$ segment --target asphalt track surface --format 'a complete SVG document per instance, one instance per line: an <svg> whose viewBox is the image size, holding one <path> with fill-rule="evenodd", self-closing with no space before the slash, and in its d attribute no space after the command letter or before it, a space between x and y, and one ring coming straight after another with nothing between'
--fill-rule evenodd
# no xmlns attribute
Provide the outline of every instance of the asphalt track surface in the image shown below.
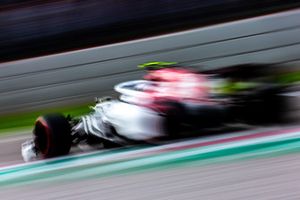
<svg viewBox="0 0 300 200"><path fill-rule="evenodd" d="M6 166L14 164L17 164L22 162L21 149L21 144L25 141L30 138L30 133L25 133L25 134L6 136L2 136L0 139L0 167L2 166Z"/></svg>
<svg viewBox="0 0 300 200"><path fill-rule="evenodd" d="M198 163L175 167L167 168L160 168L133 173L114 173L113 175L100 177L75 179L77 181L65 181L61 180L54 182L39 182L35 184L23 184L11 187L4 187L0 186L0 191L1 199L71 199L139 199L300 199L300 154L297 152L291 152L286 154L268 154L262 157L256 156L250 159L235 159L231 161L214 162L203 165ZM0 140L1 158L1 166L13 165L22 162L20 154L20 144L29 137L24 134L12 137L5 137ZM266 136L275 132L279 129L284 130L291 127L275 127L271 128L260 128L256 130L245 131L241 133L234 133L210 136L198 139L202 143L197 142L197 146L206 145L212 143L222 143L227 140L234 144L236 140L228 139L235 135L247 142L251 140L252 136L258 134ZM187 146L195 146L194 140L189 139L182 142L187 145L181 148L187 148ZM172 150L175 150L171 143ZM148 153L144 153L146 158ZM78 174L82 173L79 169Z"/></svg>
<svg viewBox="0 0 300 200"><path fill-rule="evenodd" d="M74 182L64 183L60 183L53 185L42 184L33 186L23 186L6 189L0 193L3 199L69 199L101 199L105 200L114 199L131 199L135 200L146 199L160 199L165 200L170 199L174 200L187 199L206 199L217 200L221 199L236 200L249 200L253 199L270 200L289 200L293 199L298 200L300 196L300 172L300 154L291 155L232 163L212 165L201 167L196 166L144 173L111 177L99 179L82 180Z"/></svg>

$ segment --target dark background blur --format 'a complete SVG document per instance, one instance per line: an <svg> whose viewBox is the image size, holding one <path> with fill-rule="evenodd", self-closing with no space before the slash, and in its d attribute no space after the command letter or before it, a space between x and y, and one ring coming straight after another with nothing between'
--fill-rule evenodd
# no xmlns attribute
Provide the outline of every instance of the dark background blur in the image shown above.
<svg viewBox="0 0 300 200"><path fill-rule="evenodd" d="M12 0L1 0L0 5L0 62L43 55L65 51L107 44L166 33L212 24L264 14L299 7L300 1L294 0L186 0L115 0Z"/></svg>

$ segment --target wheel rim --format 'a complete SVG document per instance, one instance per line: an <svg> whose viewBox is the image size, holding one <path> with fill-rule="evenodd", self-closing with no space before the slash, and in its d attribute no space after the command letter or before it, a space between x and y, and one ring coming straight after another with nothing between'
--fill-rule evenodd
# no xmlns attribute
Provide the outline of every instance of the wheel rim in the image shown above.
<svg viewBox="0 0 300 200"><path fill-rule="evenodd" d="M43 118L38 118L35 124L35 128L34 132L35 138L34 137L35 144L38 150L41 152L42 156L46 157L48 155L51 143L50 130L47 124Z"/></svg>

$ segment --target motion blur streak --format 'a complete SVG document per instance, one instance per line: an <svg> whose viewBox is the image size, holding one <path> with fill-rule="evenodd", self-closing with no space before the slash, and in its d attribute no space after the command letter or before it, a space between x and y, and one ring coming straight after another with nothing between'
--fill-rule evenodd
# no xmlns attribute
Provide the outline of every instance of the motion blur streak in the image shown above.
<svg viewBox="0 0 300 200"><path fill-rule="evenodd" d="M34 134L26 143L27 135L2 137L0 141L0 198L5 199L199 199L296 199L300 199L300 127L299 123L300 71L300 1L290 0L161 0L154 1L144 0L27 0L2 0L0 5L0 113L2 118L28 112L33 115L39 110L90 103L94 96L112 95L114 85L131 80L125 89L150 94L155 94L153 104L130 104L129 95L122 93L123 99L98 98L94 111L80 119L58 115L45 116L36 124ZM196 75L205 77L201 90L207 98L200 98L210 105L223 106L211 110L202 109L204 104L179 104L186 94L163 82L146 80L149 84L133 85L134 80L142 77L145 73L135 67L140 64L154 61L165 61L178 63L180 67L187 67ZM127 122L132 119L152 127L159 127L159 123L152 125L153 120L142 120L141 114L134 118L129 117L130 108L122 112L111 105L135 106L140 113L147 111L157 117L161 117L161 136L170 136L173 141L157 141L158 131L151 130L138 146L135 142L147 126L138 127ZM200 82L190 80L191 74L187 78L181 74L178 80L184 92ZM21 160L21 143L31 153L33 162L24 164ZM82 144L94 145L95 141L102 150L84 153L79 149ZM165 102L166 107L157 110L162 101L155 101L161 96L174 102ZM200 134L183 140L176 140L190 131ZM107 119L114 119L116 112L120 120L119 126L115 126ZM112 136L117 136L125 142L115 143ZM71 145L75 145L68 156L60 156L68 154ZM145 145L150 141L160 145ZM226 71L231 67L238 68L230 72ZM206 77L211 87L206 88ZM281 125L288 121L296 124ZM166 89L165 85L170 92L166 97ZM267 75L259 76L260 71ZM42 157L51 159L37 160Z"/></svg>
<svg viewBox="0 0 300 200"><path fill-rule="evenodd" d="M291 155L231 163L205 166L201 167L195 166L158 171L151 172L140 174L116 176L98 179L84 180L80 180L70 183L59 183L51 185L47 184L40 184L32 186L24 186L1 190L1 196L8 200L13 199L39 199L43 200L48 199L68 199L66 200L81 199L130 199L135 200L144 199L148 200L155 199L172 199L176 200L185 199L208 199L217 200L222 199L226 200L239 199L251 200L254 199L260 200L271 199L282 199L297 200L300 195L299 184L300 157L299 154L291 154Z"/></svg>
<svg viewBox="0 0 300 200"><path fill-rule="evenodd" d="M89 102L97 95L111 95L113 86L124 81L136 79L141 76L143 72L135 68L139 64L154 60L167 61L175 61L187 66L192 66L196 69L211 69L246 63L281 63L287 68L294 68L298 66L300 57L298 53L300 49L300 27L300 10L289 11L238 21L196 29L184 32L111 45L54 55L0 64L0 112L9 113L55 106Z"/></svg>
<svg viewBox="0 0 300 200"><path fill-rule="evenodd" d="M36 198L36 195L40 195L38 199L60 198L69 199L94 198L98 195L104 195L103 199L117 198L122 194L124 199L135 199L143 198L147 199L158 198L162 199L175 198L175 199L204 197L217 199L221 196L227 199L238 198L249 199L253 198L260 199L270 198L279 195L288 199L294 199L298 193L297 187L290 187L287 193L279 193L289 185L295 183L299 177L296 172L299 168L298 160L299 144L299 127L288 127L279 131L273 131L273 136L269 130L254 133L259 137L249 140L231 142L224 144L175 151L170 153L158 153L157 150L162 151L165 147L155 147L157 155L148 155L152 148L122 152L118 159L111 162L108 157L118 157L118 152L106 156L99 153L74 157L42 162L21 166L11 167L1 170L2 189L0 193L7 199L17 199L21 197L25 199ZM234 134L221 136L221 138L235 138L249 136L253 138L253 132L248 131ZM200 139L172 144L166 147L184 146L190 143L204 142ZM8 183L20 186L5 187ZM249 161L242 161L246 158L257 158ZM212 137L206 139L214 141L219 139ZM136 195L134 198L130 195L133 190ZM260 191L253 193L254 187ZM151 188L151 192L142 192ZM139 157L132 157L136 152ZM175 165L181 167L172 169ZM21 186L23 182L29 184ZM142 170L143 174L137 173ZM67 180L77 180L71 182Z"/></svg>
<svg viewBox="0 0 300 200"><path fill-rule="evenodd" d="M196 27L260 15L299 7L300 3L293 0L254 0L250 1L244 0L187 0L183 1L179 0L158 0L154 1L142 0L103 0L99 1L95 0L29 0L25 1L13 0L2 0L0 4L0 23L1 27L0 38L0 62L4 60L12 60L18 58L30 57L73 49L83 48L139 38Z"/></svg>

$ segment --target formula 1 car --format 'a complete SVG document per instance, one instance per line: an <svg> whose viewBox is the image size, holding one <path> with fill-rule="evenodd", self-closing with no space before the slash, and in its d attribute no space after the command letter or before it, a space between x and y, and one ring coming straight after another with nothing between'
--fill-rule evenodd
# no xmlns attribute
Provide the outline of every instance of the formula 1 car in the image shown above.
<svg viewBox="0 0 300 200"><path fill-rule="evenodd" d="M66 117L60 114L52 114L39 117L36 121L33 133L33 139L22 144L22 156L26 162L38 158L50 158L68 154L72 145L83 143L90 144L97 143L102 144L103 148L123 146L151 141L162 138L174 138L181 137L190 132L217 127L221 127L228 123L233 123L237 121L255 121L253 115L267 117L276 114L279 100L274 99L278 97L279 91L276 87L254 90L248 88L238 92L223 92L228 84L221 89L213 83L217 79L209 78L214 76L217 72L198 73L193 70L175 66L175 63L159 62L152 62L139 66L149 70L148 74L141 80L130 81L118 84L114 88L120 95L119 99L112 99L108 97L98 98L92 112L79 118ZM220 73L224 76L228 74Z"/></svg>

